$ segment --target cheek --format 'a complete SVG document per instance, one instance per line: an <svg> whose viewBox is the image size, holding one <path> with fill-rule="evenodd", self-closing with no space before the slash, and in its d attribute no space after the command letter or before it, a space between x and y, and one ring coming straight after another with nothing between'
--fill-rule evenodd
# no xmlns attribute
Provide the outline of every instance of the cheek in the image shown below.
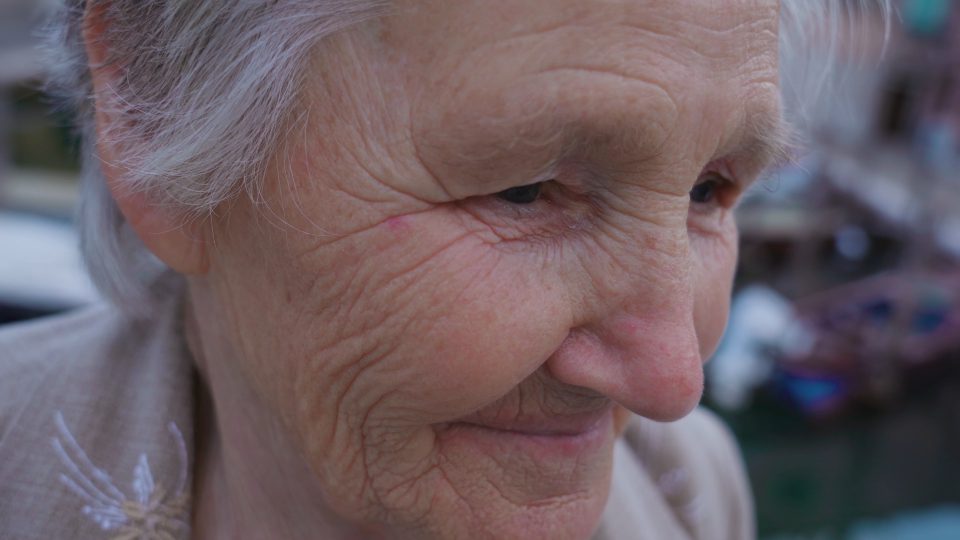
<svg viewBox="0 0 960 540"><path fill-rule="evenodd" d="M317 286L315 281L293 297L317 304L349 303L340 310L296 309L317 314L301 320L313 327L302 335L334 334L333 345L306 362L323 365L312 373L333 379L342 373L353 379L348 384L334 379L310 387L352 389L338 400L346 415L408 428L449 421L473 412L505 395L537 369L565 338L568 318L562 291L553 285L559 281L539 270L543 268L519 254L506 254L463 225L461 218L445 208L389 219L353 239L341 242L338 251L352 256L331 258L317 251L301 264L302 268L331 268L323 280L324 299L309 291ZM364 366L360 372L349 366Z"/></svg>
<svg viewBox="0 0 960 540"><path fill-rule="evenodd" d="M714 352L725 330L730 302L730 298L737 257L737 231L732 217L727 217L717 234L691 236L691 245L694 256L694 291L695 295L694 318L702 358L706 361Z"/></svg>
<svg viewBox="0 0 960 540"><path fill-rule="evenodd" d="M403 375L385 383L403 382L391 401L415 413L411 423L435 423L448 421L467 414L498 399L509 392L538 368L565 338L569 317L561 290L552 285L557 281L540 271L542 265L535 264L522 254L506 253L474 236L466 235L422 262L409 286L415 290L412 301L391 317L396 320L409 322L404 332L385 332L378 338L395 344L396 355L389 359ZM430 216L419 216L424 231L450 229L447 223L430 223ZM397 242L397 253L411 249L413 245Z"/></svg>

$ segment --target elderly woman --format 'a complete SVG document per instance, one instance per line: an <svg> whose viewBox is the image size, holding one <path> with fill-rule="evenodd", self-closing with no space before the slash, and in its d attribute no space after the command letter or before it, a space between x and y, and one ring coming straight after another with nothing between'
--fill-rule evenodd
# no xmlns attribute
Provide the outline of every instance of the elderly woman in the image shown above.
<svg viewBox="0 0 960 540"><path fill-rule="evenodd" d="M325 538L751 538L751 500L735 444L715 419L695 409L703 386L702 364L722 336L737 249L731 207L782 148L777 39L782 13L799 8L770 0L280 0L268 1L68 0L52 33L61 53L56 80L75 100L87 146L81 219L85 254L94 277L114 303L5 330L0 336L0 537L22 539Z"/></svg>

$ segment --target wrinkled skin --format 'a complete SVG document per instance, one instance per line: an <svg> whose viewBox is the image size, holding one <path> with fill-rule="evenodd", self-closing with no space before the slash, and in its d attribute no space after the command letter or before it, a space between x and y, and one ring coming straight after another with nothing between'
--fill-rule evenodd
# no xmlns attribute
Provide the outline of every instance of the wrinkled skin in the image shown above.
<svg viewBox="0 0 960 540"><path fill-rule="evenodd" d="M209 234L209 273L190 280L195 354L202 360L219 426L201 462L210 464L213 487L198 491L202 509L220 486L244 483L269 494L281 477L289 526L311 510L343 536L586 538L596 529L608 493L614 442L630 413L664 421L681 418L697 404L702 390L702 362L714 349L724 329L737 246L732 204L766 164L755 139L778 118L776 2L769 0L584 1L580 0L414 0L397 2L390 16L329 41L308 77L307 125L293 131L258 205L242 199L221 211ZM540 198L527 205L496 197L496 193L543 180ZM717 185L708 201L691 201L691 188L706 181Z"/></svg>

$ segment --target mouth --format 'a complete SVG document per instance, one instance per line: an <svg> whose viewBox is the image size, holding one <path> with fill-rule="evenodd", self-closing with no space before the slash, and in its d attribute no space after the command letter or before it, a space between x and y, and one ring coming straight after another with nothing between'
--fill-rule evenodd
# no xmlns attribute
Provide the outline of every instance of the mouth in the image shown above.
<svg viewBox="0 0 960 540"><path fill-rule="evenodd" d="M561 416L531 415L508 418L467 418L447 424L439 436L447 443L465 443L480 449L498 452L520 452L539 459L555 459L576 458L603 448L614 439L613 407L609 406L595 411Z"/></svg>
<svg viewBox="0 0 960 540"><path fill-rule="evenodd" d="M550 438L565 438L581 436L597 429L610 414L612 407L608 406L599 410L582 413L559 416L539 415L528 415L506 418L492 418L488 419L468 418L452 423L450 427L459 427L471 429L481 429L511 435Z"/></svg>

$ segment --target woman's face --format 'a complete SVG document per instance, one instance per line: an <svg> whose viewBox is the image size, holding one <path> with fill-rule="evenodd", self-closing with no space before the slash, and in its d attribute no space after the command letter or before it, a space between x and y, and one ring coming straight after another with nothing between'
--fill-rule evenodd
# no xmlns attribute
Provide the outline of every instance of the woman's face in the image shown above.
<svg viewBox="0 0 960 540"><path fill-rule="evenodd" d="M657 420L679 419L697 405L702 389L702 362L713 350L724 328L737 240L730 205L763 168L778 123L777 4L774 0L550 0L413 0L396 2L391 16L330 41L306 78L305 123L289 133L287 148L274 165L260 205L239 201L223 214L210 241L210 274L193 285L209 289L233 352L231 361L269 410L287 427L333 509L345 518L420 534L585 538L596 527L608 493L612 446L629 411Z"/></svg>

